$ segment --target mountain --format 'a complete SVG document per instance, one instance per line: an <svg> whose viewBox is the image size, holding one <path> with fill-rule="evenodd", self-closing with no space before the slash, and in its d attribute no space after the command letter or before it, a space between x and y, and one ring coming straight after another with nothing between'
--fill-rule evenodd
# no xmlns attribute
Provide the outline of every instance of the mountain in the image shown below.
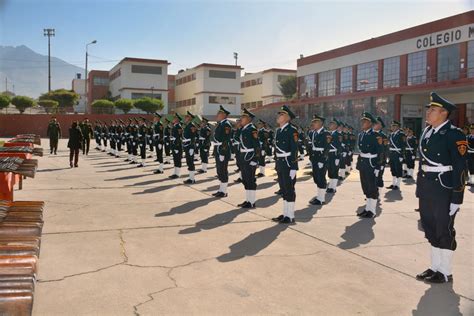
<svg viewBox="0 0 474 316"><path fill-rule="evenodd" d="M48 84L48 57L35 52L26 46L22 45L17 47L9 46L0 46L0 92L5 91L5 76L7 79L8 90L12 92L14 84L14 91L16 95L25 95L36 98L42 93L47 92ZM51 90L62 88L71 89L71 83L77 73L81 73L84 77L84 69L68 63L58 58L51 57Z"/></svg>

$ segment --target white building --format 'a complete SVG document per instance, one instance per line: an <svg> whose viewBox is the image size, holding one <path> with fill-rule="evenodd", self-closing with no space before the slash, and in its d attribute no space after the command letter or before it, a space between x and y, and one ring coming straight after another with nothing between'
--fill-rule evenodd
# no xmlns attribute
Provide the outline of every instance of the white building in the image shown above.
<svg viewBox="0 0 474 316"><path fill-rule="evenodd" d="M72 82L72 90L79 95L79 97L78 104L74 106L74 111L78 113L84 113L86 108L86 104L85 85L85 79L80 79L80 75L78 74L77 78L73 79Z"/></svg>
<svg viewBox="0 0 474 316"><path fill-rule="evenodd" d="M176 74L175 99L176 106L174 110L178 113L183 114L189 111L194 114L209 116L215 115L220 105L224 106L233 115L240 115L241 96L240 87L241 66L203 63L193 68Z"/></svg>
<svg viewBox="0 0 474 316"><path fill-rule="evenodd" d="M164 103L164 107L161 113L168 113L168 68L169 62L165 60L134 58L126 57L110 70L109 75L109 88L111 95L114 99L124 98L135 99L146 97L161 99Z"/></svg>
<svg viewBox="0 0 474 316"><path fill-rule="evenodd" d="M241 104L242 108L246 108L250 109L277 102L284 101L285 99L280 90L280 83L291 76L296 76L296 70L271 68L257 73L248 73L241 77L241 91L243 94Z"/></svg>

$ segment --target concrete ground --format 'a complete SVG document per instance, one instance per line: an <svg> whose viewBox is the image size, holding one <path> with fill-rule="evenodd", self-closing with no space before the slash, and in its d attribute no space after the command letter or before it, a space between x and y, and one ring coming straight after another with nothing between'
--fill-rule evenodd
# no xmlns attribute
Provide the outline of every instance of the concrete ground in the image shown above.
<svg viewBox="0 0 474 316"><path fill-rule="evenodd" d="M258 179L257 208L249 211L235 206L244 200L245 193L241 184L232 183L236 176L232 162L228 198L216 199L210 195L219 187L213 163L208 174L197 175L197 184L190 186L182 184L187 172L184 167L181 179L169 180L171 165L166 165L165 175L152 175L156 162L140 169L95 150L87 157L80 156L80 168L69 169L66 141L62 140L57 157L47 154L48 141L43 142L46 154L40 161L37 177L24 182L24 189L14 193L17 200L46 200L45 222L41 252L39 279L35 293L34 315L154 315L165 314L194 315L286 314L309 315L474 315L473 191L466 190L465 202L456 220L458 247L454 261L454 283L432 286L415 280L414 276L429 266L429 246L420 228L414 182L403 182L401 193L383 189L378 210L379 216L372 220L359 220L355 213L364 207L358 172L354 170L323 207L309 206L308 202L316 193L315 185L301 162L298 174L296 212L297 224L289 227L271 222L270 218L281 214L282 202L274 193L278 188L272 163L266 170L266 177ZM386 185L391 181L390 173L385 172Z"/></svg>

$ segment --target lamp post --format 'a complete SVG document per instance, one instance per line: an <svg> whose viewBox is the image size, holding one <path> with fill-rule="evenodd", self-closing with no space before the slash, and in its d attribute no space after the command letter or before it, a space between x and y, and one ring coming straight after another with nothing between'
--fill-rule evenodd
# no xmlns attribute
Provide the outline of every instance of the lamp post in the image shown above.
<svg viewBox="0 0 474 316"><path fill-rule="evenodd" d="M50 44L50 38L55 36L55 29L49 28L45 29L43 29L45 38L47 35L48 39L48 92L52 91L51 90L51 63Z"/></svg>
<svg viewBox="0 0 474 316"><path fill-rule="evenodd" d="M94 40L93 41L87 44L86 45L86 49L85 68L85 112L87 115L88 111L88 80L88 46L92 44L96 44L97 42L98 41Z"/></svg>
<svg viewBox="0 0 474 316"><path fill-rule="evenodd" d="M239 53L235 52L232 54L234 55L235 63L236 67L238 64L238 54Z"/></svg>

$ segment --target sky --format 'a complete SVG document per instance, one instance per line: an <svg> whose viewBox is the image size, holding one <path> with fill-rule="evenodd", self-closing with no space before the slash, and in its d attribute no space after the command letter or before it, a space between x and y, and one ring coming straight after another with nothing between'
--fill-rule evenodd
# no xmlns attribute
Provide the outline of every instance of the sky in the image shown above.
<svg viewBox="0 0 474 316"><path fill-rule="evenodd" d="M7 46L25 45L39 53L47 55L47 39L43 35L43 28L54 28L57 34L51 41L52 55L75 65L84 67L86 44L97 39L97 44L89 46L89 69L110 70L121 58L128 57L166 59L171 63L169 73L176 73L181 69L190 68L204 62L234 64L233 53L238 52L238 62L246 72L255 72L270 68L296 68L296 60L301 54L307 56L474 9L474 0L448 0L442 1L430 0L390 0L274 1L250 0L240 1L215 0L199 1L182 0L168 1L136 0L61 0L0 0L0 45Z"/></svg>

